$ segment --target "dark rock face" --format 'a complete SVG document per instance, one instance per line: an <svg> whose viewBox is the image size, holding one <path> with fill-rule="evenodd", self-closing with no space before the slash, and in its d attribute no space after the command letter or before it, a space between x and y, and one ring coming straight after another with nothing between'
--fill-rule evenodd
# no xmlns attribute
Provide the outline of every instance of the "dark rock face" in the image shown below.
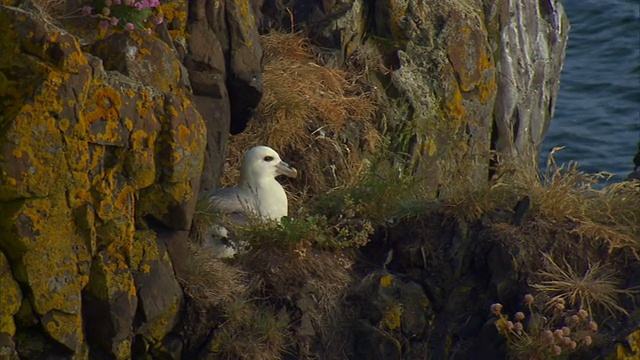
<svg viewBox="0 0 640 360"><path fill-rule="evenodd" d="M217 187L226 155L226 144L229 133L236 134L244 130L262 96L262 51L254 11L249 1L231 2L223 2L207 0L191 1L189 8L190 21L187 30L190 35L187 41L187 51L184 61L186 67L189 71L197 105L208 125L206 160L202 178L202 188L205 190Z"/></svg>
<svg viewBox="0 0 640 360"><path fill-rule="evenodd" d="M424 344L429 335L427 331L428 322L433 316L430 302L424 292L422 287L409 279L402 279L397 276L384 272L374 272L366 277L355 289L350 302L360 309L359 319L354 326L355 337L354 342L354 350L355 358L378 358L383 355L385 359L424 358L427 354Z"/></svg>

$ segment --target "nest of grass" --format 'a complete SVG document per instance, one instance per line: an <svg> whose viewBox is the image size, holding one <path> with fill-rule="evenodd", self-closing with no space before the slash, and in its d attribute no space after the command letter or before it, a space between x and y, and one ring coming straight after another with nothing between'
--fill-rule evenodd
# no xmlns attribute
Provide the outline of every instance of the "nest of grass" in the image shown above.
<svg viewBox="0 0 640 360"><path fill-rule="evenodd" d="M244 132L231 138L229 142L228 163L239 164L245 151L255 145L267 145L279 152L282 158L294 165L300 172L300 177L292 183L302 195L292 200L294 206L305 201L308 196L341 185L360 171L365 153L374 151L382 142L382 137L376 128L375 119L377 108L372 87L366 84L362 72L323 67L318 64L319 51L309 44L308 40L298 33L272 32L261 37L264 51L264 94L256 114ZM227 169L221 181L223 186L233 185L239 174L239 169Z"/></svg>

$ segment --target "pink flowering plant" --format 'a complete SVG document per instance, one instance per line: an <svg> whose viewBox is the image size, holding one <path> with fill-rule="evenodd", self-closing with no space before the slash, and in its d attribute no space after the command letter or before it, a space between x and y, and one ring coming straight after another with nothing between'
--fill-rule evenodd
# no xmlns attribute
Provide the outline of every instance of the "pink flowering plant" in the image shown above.
<svg viewBox="0 0 640 360"><path fill-rule="evenodd" d="M96 17L101 19L99 25L101 29L106 29L118 26L130 31L137 29L144 29L150 17L156 25L162 23L162 18L157 16L152 17L153 9L157 8L160 4L160 0L99 0L90 5L86 5L82 7L82 15L87 16Z"/></svg>
<svg viewBox="0 0 640 360"><path fill-rule="evenodd" d="M507 351L511 357L517 359L537 360L554 359L563 359L581 348L589 347L598 328L597 323L591 320L591 314L585 309L574 310L565 308L565 301L560 297L551 298L551 307L538 306L533 295L527 294L524 299L525 310L516 312L511 319L502 312L503 306L498 303L491 305L490 311L496 318L495 325L500 335L507 339Z"/></svg>

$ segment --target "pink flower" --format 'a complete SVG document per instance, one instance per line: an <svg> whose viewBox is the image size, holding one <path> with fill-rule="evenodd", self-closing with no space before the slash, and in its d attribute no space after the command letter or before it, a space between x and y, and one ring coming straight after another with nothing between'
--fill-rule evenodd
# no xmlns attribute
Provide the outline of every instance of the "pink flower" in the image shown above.
<svg viewBox="0 0 640 360"><path fill-rule="evenodd" d="M560 340L564 338L564 334L562 330L558 329L554 331L554 335Z"/></svg>
<svg viewBox="0 0 640 360"><path fill-rule="evenodd" d="M508 331L512 331L515 327L514 323L511 321L507 321L506 323L506 327Z"/></svg>
<svg viewBox="0 0 640 360"><path fill-rule="evenodd" d="M102 29L105 30L109 28L110 24L108 21L104 20L103 20L99 22L99 26L101 30Z"/></svg>
<svg viewBox="0 0 640 360"><path fill-rule="evenodd" d="M92 12L93 8L91 6L85 5L87 6L83 6L81 12L82 10L82 15L86 17L90 16Z"/></svg>
<svg viewBox="0 0 640 360"><path fill-rule="evenodd" d="M529 306L533 303L534 299L533 295L531 294L526 294L524 297L524 303Z"/></svg>
<svg viewBox="0 0 640 360"><path fill-rule="evenodd" d="M122 2L122 0L113 0L113 4L116 5L120 5Z"/></svg>
<svg viewBox="0 0 640 360"><path fill-rule="evenodd" d="M543 331L543 335L544 341L548 344L553 344L554 340L553 333L549 330L545 330Z"/></svg>
<svg viewBox="0 0 640 360"><path fill-rule="evenodd" d="M585 335L583 342L584 340L585 345L589 346L590 345L592 344L592 340L591 336L587 335L586 337Z"/></svg>
<svg viewBox="0 0 640 360"><path fill-rule="evenodd" d="M570 328L569 328L565 326L561 329L563 333L565 336L569 336L571 332Z"/></svg>
<svg viewBox="0 0 640 360"><path fill-rule="evenodd" d="M525 319L525 314L522 312L516 312L515 315L514 314L516 320L520 321L524 319Z"/></svg>
<svg viewBox="0 0 640 360"><path fill-rule="evenodd" d="M492 313L496 315L500 314L501 311L503 307L502 304L498 303L495 303L491 305L490 310Z"/></svg>
<svg viewBox="0 0 640 360"><path fill-rule="evenodd" d="M124 25L125 30L132 31L136 28L135 27L134 24L130 23L128 23Z"/></svg>
<svg viewBox="0 0 640 360"><path fill-rule="evenodd" d="M157 16L153 18L153 22L157 25L159 25L163 23L164 21L163 17L161 17Z"/></svg>
<svg viewBox="0 0 640 360"><path fill-rule="evenodd" d="M590 321L588 325L589 329L592 331L597 331L598 327L597 323L593 321Z"/></svg>
<svg viewBox="0 0 640 360"><path fill-rule="evenodd" d="M556 346L553 346L552 350L554 354L558 356L562 353L562 349L559 346L555 345Z"/></svg>
<svg viewBox="0 0 640 360"><path fill-rule="evenodd" d="M582 319L586 319L587 318L589 314L586 310L582 309L578 311L578 316L582 318Z"/></svg>
<svg viewBox="0 0 640 360"><path fill-rule="evenodd" d="M113 1L111 0L105 0L104 4L106 7L110 7L113 3Z"/></svg>
<svg viewBox="0 0 640 360"><path fill-rule="evenodd" d="M124 0L124 4L128 6L133 6L134 2L134 0Z"/></svg>
<svg viewBox="0 0 640 360"><path fill-rule="evenodd" d="M114 26L118 25L119 21L119 19L115 17L113 17L110 19L110 23L113 27Z"/></svg>
<svg viewBox="0 0 640 360"><path fill-rule="evenodd" d="M523 330L523 324L520 322L516 322L514 325L515 330L519 333Z"/></svg>

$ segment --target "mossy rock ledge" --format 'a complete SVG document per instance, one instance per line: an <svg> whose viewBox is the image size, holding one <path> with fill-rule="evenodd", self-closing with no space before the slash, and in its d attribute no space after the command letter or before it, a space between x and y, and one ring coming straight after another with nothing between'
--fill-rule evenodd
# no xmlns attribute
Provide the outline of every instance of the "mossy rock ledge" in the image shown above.
<svg viewBox="0 0 640 360"><path fill-rule="evenodd" d="M508 246L490 241L483 230L484 219L467 222L434 217L379 226L356 258L348 251L338 254L313 248L286 252L270 249L254 253L240 264L214 263L218 272L243 280L216 304L227 310L195 308L185 282L193 265L188 240L199 191L216 188L224 168L230 135L244 131L258 110L264 92L262 35L271 31L300 32L319 48L317 66L361 71L368 96L375 97L376 109L371 116L383 139L365 151L365 137L350 128L331 141L349 151L373 154L384 146L390 162L423 181L430 198L445 195L453 182L488 183L494 156L532 166L555 106L569 23L560 2L519 0L369 1L254 1L166 0L155 10L165 21L146 30L100 29L97 18L60 15L79 11L80 2L3 0L0 10L0 359L163 359L223 358L440 359L505 358L504 344L491 321L488 306L497 300L509 304L527 287ZM599 345L599 352L618 360L638 357L638 332L624 322L615 329L616 343ZM236 341L271 344L259 358L228 346L237 334ZM257 263L271 266L259 275L251 274ZM628 278L628 285L640 284L637 276ZM240 322L229 322L231 309ZM317 168L336 169L331 162ZM632 261L625 269L638 270Z"/></svg>

